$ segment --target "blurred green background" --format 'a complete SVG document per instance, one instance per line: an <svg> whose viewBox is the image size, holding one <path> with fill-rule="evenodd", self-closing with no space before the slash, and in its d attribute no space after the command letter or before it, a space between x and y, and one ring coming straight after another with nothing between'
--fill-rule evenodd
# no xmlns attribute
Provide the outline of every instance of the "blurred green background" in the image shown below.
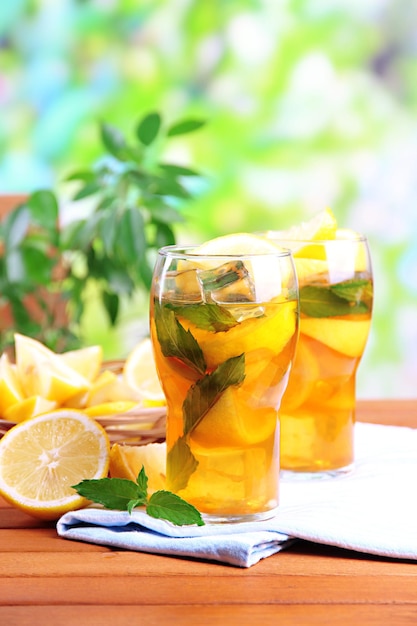
<svg viewBox="0 0 417 626"><path fill-rule="evenodd" d="M194 183L195 199L185 207L186 225L177 230L177 238L190 243L234 231L285 228L331 205L341 225L365 232L371 244L375 277L375 304L373 329L358 376L359 397L417 397L417 189L417 73L416 0L16 0L0 3L0 193L25 193L52 186L65 196L64 178L69 171L94 161L101 153L97 122L102 119L130 133L139 116L156 108L170 122L186 116L207 119L207 125L197 133L177 140L170 149L171 160L198 168L205 176ZM94 306L84 324L86 342L102 341L109 356L124 356L146 330L146 306L140 301L126 310L122 326L112 333Z"/></svg>

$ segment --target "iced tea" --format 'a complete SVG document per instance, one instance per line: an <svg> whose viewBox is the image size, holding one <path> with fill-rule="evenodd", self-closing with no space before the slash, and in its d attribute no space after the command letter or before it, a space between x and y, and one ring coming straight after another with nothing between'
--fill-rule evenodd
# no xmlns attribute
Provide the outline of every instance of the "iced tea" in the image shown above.
<svg viewBox="0 0 417 626"><path fill-rule="evenodd" d="M287 381L298 335L298 301L292 261L287 252L274 255L259 255L255 258L211 257L203 258L169 247L161 250L155 271L151 307L151 330L157 367L167 402L167 487L194 505L204 514L214 520L258 519L271 514L278 504L279 457L279 429L277 425L277 413ZM277 275L266 276L265 268L279 270Z"/></svg>

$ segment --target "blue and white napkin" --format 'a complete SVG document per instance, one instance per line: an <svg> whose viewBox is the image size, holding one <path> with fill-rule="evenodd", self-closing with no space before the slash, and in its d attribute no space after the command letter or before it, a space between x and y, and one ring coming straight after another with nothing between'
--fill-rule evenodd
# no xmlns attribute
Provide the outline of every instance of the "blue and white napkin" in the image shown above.
<svg viewBox="0 0 417 626"><path fill-rule="evenodd" d="M204 526L175 526L165 521L152 518L139 509L131 514L91 507L63 515L57 524L58 535L66 538L110 546L114 548L212 560L242 567L250 567L259 561L288 547L298 538L387 557L417 560L417 429L357 423L355 434L356 459L354 471L347 476L323 480L280 480L280 509L273 519L260 522L233 524L208 524Z"/></svg>

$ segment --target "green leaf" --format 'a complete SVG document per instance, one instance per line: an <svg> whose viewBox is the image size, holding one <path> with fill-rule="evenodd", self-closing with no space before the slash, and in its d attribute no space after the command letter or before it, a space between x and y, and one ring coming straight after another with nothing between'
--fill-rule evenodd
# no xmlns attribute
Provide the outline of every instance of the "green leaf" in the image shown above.
<svg viewBox="0 0 417 626"><path fill-rule="evenodd" d="M174 124L168 129L167 136L172 136L189 133L197 130L202 127L206 124L206 120L190 119L188 120L181 121Z"/></svg>
<svg viewBox="0 0 417 626"><path fill-rule="evenodd" d="M72 486L80 495L93 502L101 504L109 509L116 510L128 510L128 506L131 501L135 501L137 506L146 504L146 494L143 494L137 484L131 480L119 478L104 478L100 479L84 480L77 484Z"/></svg>
<svg viewBox="0 0 417 626"><path fill-rule="evenodd" d="M237 320L233 316L227 309L215 304L207 303L203 305L199 304L193 305L189 305L182 307L175 307L176 314L187 319L193 323L199 328L215 332L227 331L238 324Z"/></svg>
<svg viewBox="0 0 417 626"><path fill-rule="evenodd" d="M204 374L206 370L206 362L202 351L200 347L190 331L186 331L176 318L175 313L166 306L161 306L156 300L155 305L154 314L157 334L161 349L165 357L170 357L177 358L200 374Z"/></svg>
<svg viewBox="0 0 417 626"><path fill-rule="evenodd" d="M78 200L82 199L95 194L102 189L101 185L95 181L91 181L86 184L73 196L73 200L77 201Z"/></svg>
<svg viewBox="0 0 417 626"><path fill-rule="evenodd" d="M27 203L30 209L33 220L38 224L52 233L56 231L58 227L59 211L57 199L53 192L46 190L40 190L33 193L29 198Z"/></svg>
<svg viewBox="0 0 417 626"><path fill-rule="evenodd" d="M372 282L368 279L354 279L335 284L330 286L331 290L339 297L355 303L359 303L371 299L373 295L373 287Z"/></svg>
<svg viewBox="0 0 417 626"><path fill-rule="evenodd" d="M71 174L67 176L65 180L69 182L74 181L80 181L86 183L91 183L95 181L96 180L96 176L94 172L87 170L82 170L80 171L76 171Z"/></svg>
<svg viewBox="0 0 417 626"><path fill-rule="evenodd" d="M223 392L230 386L239 384L245 379L245 355L242 354L238 356L229 358L218 366L211 374L207 374L190 387L183 404L184 435L189 434L204 417L208 411L212 408Z"/></svg>
<svg viewBox="0 0 417 626"><path fill-rule="evenodd" d="M159 113L153 112L145 116L140 122L137 127L136 133L139 140L143 145L147 146L151 144L156 138L158 134L161 124L161 117Z"/></svg>
<svg viewBox="0 0 417 626"><path fill-rule="evenodd" d="M125 160L126 156L126 142L124 137L122 133L118 129L111 125L106 123L101 123L100 128L101 138L106 149L116 158L121 160Z"/></svg>
<svg viewBox="0 0 417 626"><path fill-rule="evenodd" d="M184 437L180 437L168 452L167 457L167 482L172 489L176 492L179 491L187 486L189 479L193 472L197 469L198 463Z"/></svg>
<svg viewBox="0 0 417 626"><path fill-rule="evenodd" d="M142 464L142 467L137 477L136 482L138 486L139 490L142 494L146 495L148 490L148 478L146 474L144 466Z"/></svg>
<svg viewBox="0 0 417 626"><path fill-rule="evenodd" d="M351 314L358 314L365 313L369 310L367 304L360 302L349 301L343 297L339 297L329 286L320 286L306 285L300 289L300 312L305 315L311 317L320 318L336 316L341 316Z"/></svg>
<svg viewBox="0 0 417 626"><path fill-rule="evenodd" d="M102 299L104 306L109 318L109 320L112 326L116 324L118 317L120 305L120 300L118 295L114 293L110 293L110 292L106 290L102 292Z"/></svg>
<svg viewBox="0 0 417 626"><path fill-rule="evenodd" d="M104 250L107 255L111 255L114 249L116 238L117 217L117 213L114 211L107 211L101 214L97 225L97 229L98 235L102 241Z"/></svg>
<svg viewBox="0 0 417 626"><path fill-rule="evenodd" d="M28 245L28 241L21 249L26 276L28 281L34 284L44 285L47 287L53 282L52 271L55 266L55 262L53 258L46 256L43 250L39 249L35 246Z"/></svg>
<svg viewBox="0 0 417 626"><path fill-rule="evenodd" d="M119 258L123 258L129 263L135 263L144 255L147 245L145 234L145 230L143 217L140 211L135 207L127 207L119 218L116 231L116 250Z"/></svg>
<svg viewBox="0 0 417 626"><path fill-rule="evenodd" d="M176 222L183 222L184 218L175 208L171 207L164 202L162 198L158 198L147 202L147 207L150 212L152 221L162 223L169 225Z"/></svg>
<svg viewBox="0 0 417 626"><path fill-rule="evenodd" d="M167 520L176 525L189 525L196 524L200 526L204 525L201 515L196 508L175 494L164 490L154 492L150 498L146 510L149 515L155 518L161 518Z"/></svg>
<svg viewBox="0 0 417 626"><path fill-rule="evenodd" d="M176 179L172 178L165 178L154 177L152 185L152 191L155 195L168 196L182 198L189 198L190 194Z"/></svg>
<svg viewBox="0 0 417 626"><path fill-rule="evenodd" d="M174 164L164 163L160 163L159 166L166 173L175 177L178 176L188 176L192 177L201 175L197 171L186 167Z"/></svg>
<svg viewBox="0 0 417 626"><path fill-rule="evenodd" d="M168 224L162 223L156 223L156 231L154 243L155 248L158 249L165 246L175 244L175 237L174 233L172 229Z"/></svg>

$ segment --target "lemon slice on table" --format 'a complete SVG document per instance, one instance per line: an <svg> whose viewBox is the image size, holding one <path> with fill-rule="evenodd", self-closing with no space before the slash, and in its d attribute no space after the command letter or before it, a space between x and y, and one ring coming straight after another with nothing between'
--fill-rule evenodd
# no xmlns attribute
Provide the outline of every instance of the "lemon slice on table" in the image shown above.
<svg viewBox="0 0 417 626"><path fill-rule="evenodd" d="M130 353L125 363L123 371L123 379L126 384L137 393L145 405L150 406L164 405L166 401L158 376L150 338L145 338Z"/></svg>
<svg viewBox="0 0 417 626"><path fill-rule="evenodd" d="M153 443L137 446L122 445L116 443L111 447L109 472L111 477L123 478L135 481L143 465L148 479L148 489L150 493L162 489L166 489L166 442L161 443Z"/></svg>
<svg viewBox="0 0 417 626"><path fill-rule="evenodd" d="M64 512L81 508L89 502L77 494L72 486L85 479L97 479L107 476L109 464L109 441L105 430L93 419L78 411L61 409L24 421L11 428L0 441L0 494L12 504L33 516L48 520L58 519Z"/></svg>

